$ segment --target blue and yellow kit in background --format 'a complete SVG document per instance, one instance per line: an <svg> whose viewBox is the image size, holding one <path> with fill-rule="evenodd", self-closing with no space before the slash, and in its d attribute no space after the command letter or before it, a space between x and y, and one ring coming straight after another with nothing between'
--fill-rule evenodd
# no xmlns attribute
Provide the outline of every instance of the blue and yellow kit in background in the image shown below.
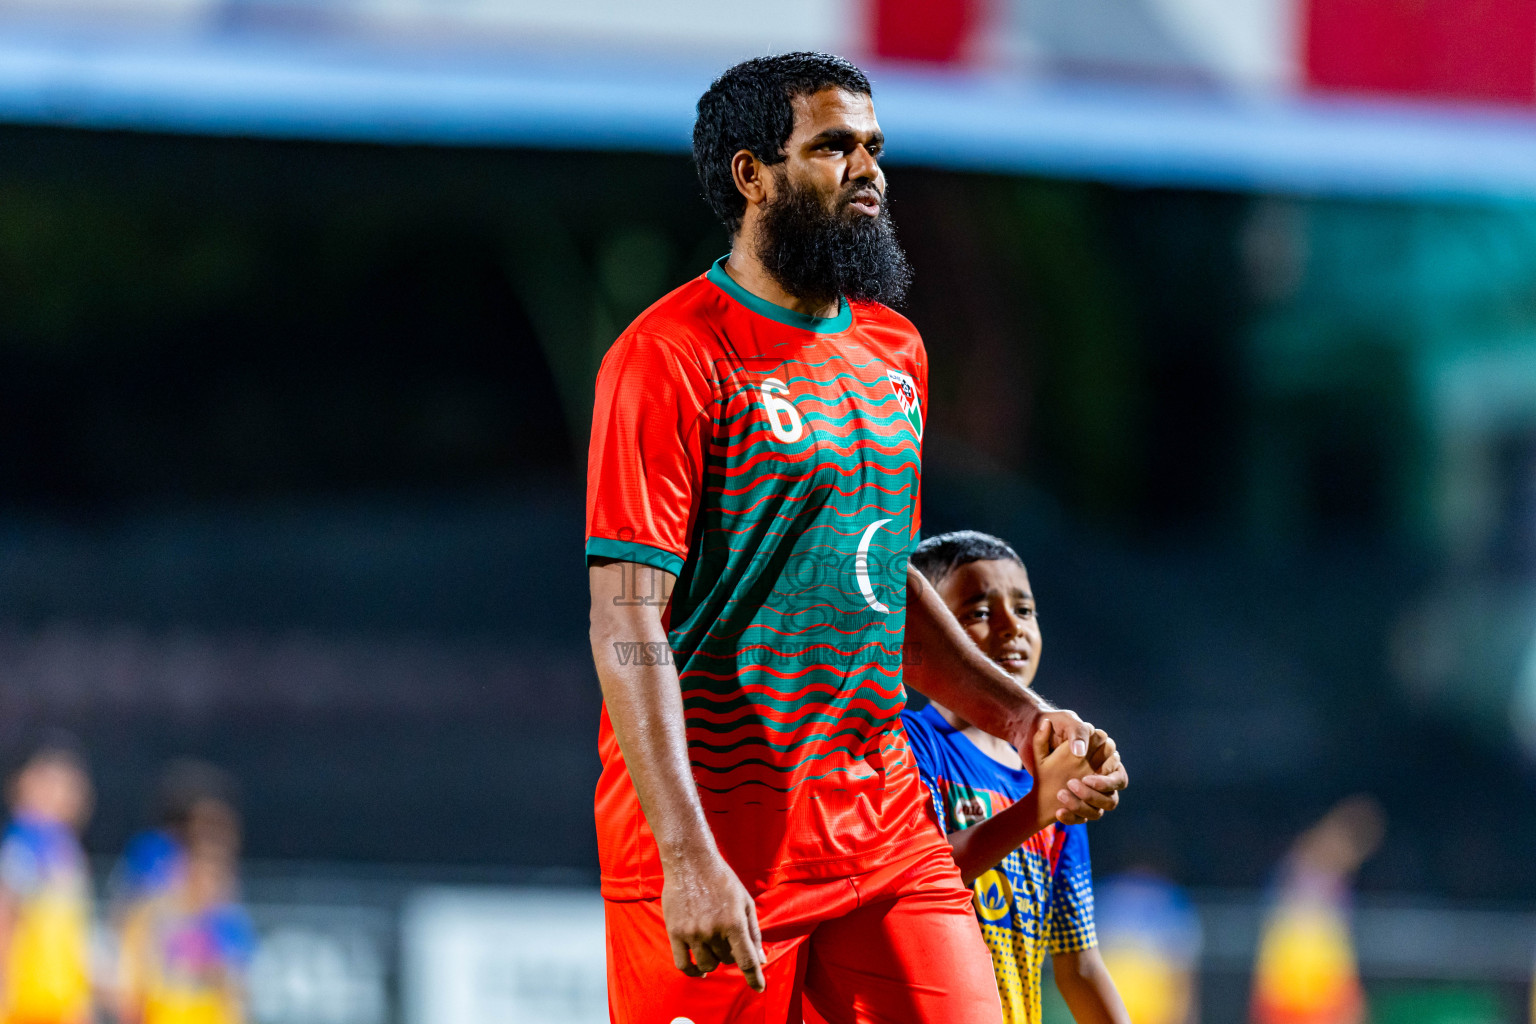
<svg viewBox="0 0 1536 1024"><path fill-rule="evenodd" d="M90 893L86 860L74 833L64 824L21 817L11 823L0 841L0 879L16 901L16 918L0 976L0 1021L4 1024L88 1024L92 1011L89 949Z"/></svg>
<svg viewBox="0 0 1536 1024"><path fill-rule="evenodd" d="M123 986L137 1024L243 1024L245 1019L243 994L244 980L256 948L256 932L246 912L233 902L203 908L188 908L172 893L139 905L130 915L123 932Z"/></svg>
<svg viewBox="0 0 1536 1024"><path fill-rule="evenodd" d="M1076 952L1096 946L1090 861L1086 825L1065 826L1057 823L1041 831L973 883L973 902L984 938L992 956L1007 1024L1041 1024L1040 975L1045 955ZM946 833L962 830L983 821L1026 796L1034 784L1029 770L1011 768L990 758L930 706L918 711L904 711L903 719L922 780L932 793L935 812Z"/></svg>

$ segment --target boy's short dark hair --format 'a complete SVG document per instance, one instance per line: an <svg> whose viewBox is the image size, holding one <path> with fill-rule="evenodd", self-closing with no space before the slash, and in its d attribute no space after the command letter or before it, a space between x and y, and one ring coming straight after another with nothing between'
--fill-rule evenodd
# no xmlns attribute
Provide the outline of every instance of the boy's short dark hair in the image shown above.
<svg viewBox="0 0 1536 1024"><path fill-rule="evenodd" d="M26 737L9 760L7 776L12 782L24 771L32 766L46 763L63 764L84 774L88 772L88 762L84 747L75 735L64 730L50 727L36 732Z"/></svg>
<svg viewBox="0 0 1536 1024"><path fill-rule="evenodd" d="M976 531L964 530L942 534L925 539L917 546L910 558L911 564L931 582L936 585L961 566L977 561L992 560L1004 560L1011 561L1023 567L1022 559L1006 542L994 536Z"/></svg>
<svg viewBox="0 0 1536 1024"><path fill-rule="evenodd" d="M173 833L185 830L199 804L213 801L233 808L236 801L235 783L228 774L213 764L196 759L184 758L172 761L163 768L157 788L155 815L158 825Z"/></svg>
<svg viewBox="0 0 1536 1024"><path fill-rule="evenodd" d="M732 236L739 230L746 207L745 198L736 187L731 172L731 160L738 151L746 149L769 165L785 160L784 146L795 126L792 98L835 87L870 96L872 87L864 73L849 60L829 54L802 51L747 60L726 70L699 99L693 135L693 158L708 203Z"/></svg>

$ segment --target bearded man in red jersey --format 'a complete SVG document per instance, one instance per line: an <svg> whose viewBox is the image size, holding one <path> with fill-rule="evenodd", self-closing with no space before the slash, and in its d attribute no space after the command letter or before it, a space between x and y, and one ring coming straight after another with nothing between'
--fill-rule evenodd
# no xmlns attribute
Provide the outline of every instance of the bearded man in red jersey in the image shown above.
<svg viewBox="0 0 1536 1024"><path fill-rule="evenodd" d="M748 61L725 72L699 101L693 153L707 198L731 234L731 254L642 313L607 353L599 375L588 467L587 544L592 648L604 695L596 814L606 914L611 1019L622 1024L794 1024L813 1018L836 1024L1000 1024L999 999L988 956L947 844L936 827L899 718L908 684L1025 751L1042 716L1079 761L1079 775L1059 794L1041 794L1067 823L1095 819L1114 806L1128 779L1110 740L1070 712L1054 710L974 647L926 580L906 565L920 524L920 460L928 374L923 342L912 324L893 310L911 277L886 209L881 136L866 76L847 60L803 52Z"/></svg>

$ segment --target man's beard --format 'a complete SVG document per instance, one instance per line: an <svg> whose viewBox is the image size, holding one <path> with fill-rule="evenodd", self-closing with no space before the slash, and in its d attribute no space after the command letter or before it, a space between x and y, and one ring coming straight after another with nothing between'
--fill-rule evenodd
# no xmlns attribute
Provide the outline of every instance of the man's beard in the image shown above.
<svg viewBox="0 0 1536 1024"><path fill-rule="evenodd" d="M832 305L840 296L894 306L902 302L913 275L896 237L888 206L882 195L879 214L873 217L851 210L850 197L871 186L857 183L841 191L831 211L812 187L794 185L786 173L780 173L778 195L764 206L756 255L766 269L787 293L805 302Z"/></svg>

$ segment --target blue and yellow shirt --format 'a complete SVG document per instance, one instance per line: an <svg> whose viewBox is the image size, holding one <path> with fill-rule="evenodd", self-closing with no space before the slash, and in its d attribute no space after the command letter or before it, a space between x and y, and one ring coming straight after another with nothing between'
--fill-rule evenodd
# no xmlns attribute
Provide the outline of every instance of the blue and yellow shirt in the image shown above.
<svg viewBox="0 0 1536 1024"><path fill-rule="evenodd" d="M1087 950L1096 944L1093 915L1093 895L1086 827L1055 824L1038 833L973 883L974 903L983 935L991 952L1006 1020L1011 1024L1041 1024L1040 977L1044 956ZM932 794L935 811L946 833L963 830L997 813L1030 793L1034 781L1027 769L1014 769L992 760L930 706L916 712L906 711L902 715L921 777Z"/></svg>
<svg viewBox="0 0 1536 1024"><path fill-rule="evenodd" d="M1256 1024L1359 1024L1368 1017L1364 994L1359 977L1349 919L1349 894L1344 878L1310 870L1299 864L1287 864L1264 921L1254 973L1251 1018Z"/></svg>
<svg viewBox="0 0 1536 1024"><path fill-rule="evenodd" d="M1137 871L1109 879L1097 892L1097 908L1102 957L1129 1014L1137 1024L1185 1024L1190 1019L1196 988L1195 974L1202 943L1201 923L1195 908L1181 888L1169 880L1147 871Z"/></svg>
<svg viewBox="0 0 1536 1024"><path fill-rule="evenodd" d="M174 892L140 905L129 917L123 933L124 976L121 984L141 1024L241 1024L244 1020L244 980L256 946L256 932L244 909L232 903L195 910L184 908Z"/></svg>
<svg viewBox="0 0 1536 1024"><path fill-rule="evenodd" d="M143 900L155 898L174 888L180 880L184 869L185 853L176 838L163 829L150 829L140 832L131 838L120 860L114 869L111 883L114 900L130 906Z"/></svg>
<svg viewBox="0 0 1536 1024"><path fill-rule="evenodd" d="M62 823L20 817L9 825L0 844L0 879L16 900L16 917L0 980L0 1021L4 1024L84 1024L91 1014L91 985L89 969L89 885L85 859L75 834Z"/></svg>

